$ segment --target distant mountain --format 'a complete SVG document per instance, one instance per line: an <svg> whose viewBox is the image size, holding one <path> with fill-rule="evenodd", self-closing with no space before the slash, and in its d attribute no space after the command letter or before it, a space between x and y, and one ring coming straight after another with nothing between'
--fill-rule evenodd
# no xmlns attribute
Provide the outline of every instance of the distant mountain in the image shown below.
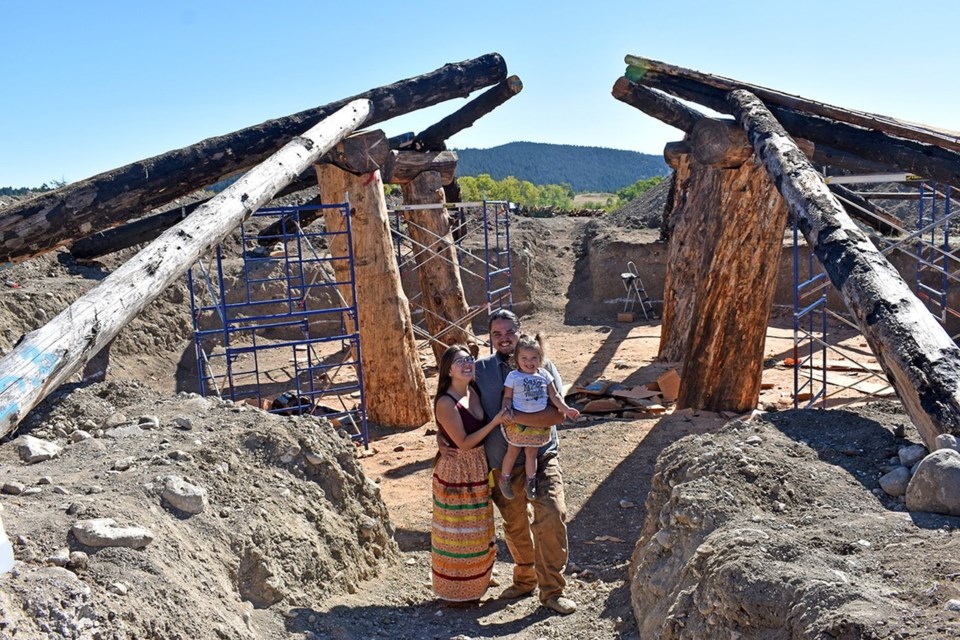
<svg viewBox="0 0 960 640"><path fill-rule="evenodd" d="M524 142L513 142L488 149L457 149L458 159L457 176L476 176L486 173L498 181L510 176L538 185L567 183L577 192L614 192L639 180L669 173L669 169L660 155L647 154L631 151L594 147Z"/></svg>

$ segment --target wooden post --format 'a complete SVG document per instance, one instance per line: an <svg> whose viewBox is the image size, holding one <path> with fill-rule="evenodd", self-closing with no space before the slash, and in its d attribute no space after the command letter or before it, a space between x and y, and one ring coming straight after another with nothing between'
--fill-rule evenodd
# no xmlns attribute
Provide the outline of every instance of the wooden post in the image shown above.
<svg viewBox="0 0 960 640"><path fill-rule="evenodd" d="M691 153L680 157L677 170L677 187L683 194L672 216L660 357L682 363L683 375L677 399L677 407L742 412L755 408L760 390L765 334L775 291L787 209L763 168L755 161L745 136L731 123L701 119L687 138Z"/></svg>
<svg viewBox="0 0 960 640"><path fill-rule="evenodd" d="M414 252L421 295L420 301L425 313L425 321L428 332L433 336L440 336L431 343L437 364L446 347L452 344L467 344L470 338L469 334L459 323L463 322L469 311L462 285L454 241L451 231L450 216L444 208L405 210L409 234L414 243ZM445 198L441 177L438 172L428 170L402 186L403 202L408 205L429 204L444 204Z"/></svg>
<svg viewBox="0 0 960 640"><path fill-rule="evenodd" d="M960 434L960 349L912 292L896 270L853 222L787 133L761 101L747 91L730 92L729 100L753 147L786 201L804 236L854 317L858 327L892 383L907 412L928 448L934 450L936 436L942 433Z"/></svg>
<svg viewBox="0 0 960 640"><path fill-rule="evenodd" d="M347 105L286 145L279 151L186 219L165 233L44 326L28 334L0 363L0 437L12 431L27 412L108 344L117 333L173 281L183 275L194 262L211 250L234 229L330 148L364 121L370 112L370 101L358 100Z"/></svg>
<svg viewBox="0 0 960 640"><path fill-rule="evenodd" d="M361 354L368 419L387 427L414 428L421 426L432 418L432 408L414 337L408 301L401 287L399 269L394 256L380 171L358 176L331 165L318 165L317 172L323 202L342 202L349 196L351 216ZM336 229L336 221L328 217L326 221L328 230Z"/></svg>
<svg viewBox="0 0 960 640"><path fill-rule="evenodd" d="M473 59L446 65L429 73L368 91L360 95L273 120L222 136L212 138L79 181L57 190L5 208L0 213L0 262L19 261L51 250L70 241L110 227L210 184L260 163L294 136L307 129L355 99L368 99L374 104L367 124L374 124L457 97L465 97L475 90L499 83L506 77L506 65L500 54L492 53Z"/></svg>

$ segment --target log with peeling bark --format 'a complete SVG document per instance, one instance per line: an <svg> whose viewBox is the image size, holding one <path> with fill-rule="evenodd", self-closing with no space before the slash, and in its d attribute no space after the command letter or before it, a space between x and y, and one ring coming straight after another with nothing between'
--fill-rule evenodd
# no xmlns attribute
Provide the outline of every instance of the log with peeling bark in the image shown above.
<svg viewBox="0 0 960 640"><path fill-rule="evenodd" d="M888 116L839 107L756 85L677 66L643 57L627 55L625 61L628 66L627 76L632 79L664 76L690 79L708 86L723 94L736 89L748 90L769 106L775 105L861 127L884 132L891 135L960 152L960 133L896 119Z"/></svg>
<svg viewBox="0 0 960 640"><path fill-rule="evenodd" d="M689 132L697 122L706 115L684 104L665 94L631 82L625 77L620 77L615 82L611 94L617 99L685 132Z"/></svg>
<svg viewBox="0 0 960 640"><path fill-rule="evenodd" d="M454 151L426 152L395 150L390 153L382 171L382 178L385 183L398 184L402 185L409 182L425 171L431 171L440 173L443 184L448 184L454 180L457 163L457 155Z"/></svg>
<svg viewBox="0 0 960 640"><path fill-rule="evenodd" d="M326 202L343 202L347 193L350 201L356 291L365 399L369 419L384 426L400 428L417 428L432 419L432 409L414 335L408 300L402 289L399 270L394 254L380 172L358 176L331 165L318 165L317 173L322 199ZM349 282L350 264L335 264L338 282ZM328 231L341 228L334 211L325 221ZM345 242L345 236L332 236L333 242ZM335 255L344 255L333 249Z"/></svg>
<svg viewBox="0 0 960 640"><path fill-rule="evenodd" d="M936 436L943 433L960 434L960 349L914 294L895 269L850 218L774 116L757 97L742 89L730 93L730 103L758 155L798 221L800 229L851 313L875 356L883 368L927 447L934 450Z"/></svg>
<svg viewBox="0 0 960 640"><path fill-rule="evenodd" d="M464 326L469 320L468 316L469 310L461 280L458 260L448 212L442 208L404 210L409 235L412 241L420 292L419 303L425 313L425 324L430 335L436 337L430 342L437 366L446 347L453 344L467 344L472 339ZM427 171L402 186L404 205L443 205L445 200L441 176L438 172Z"/></svg>
<svg viewBox="0 0 960 640"><path fill-rule="evenodd" d="M0 213L0 263L21 261L122 222L134 215L148 211L259 163L289 140L353 100L363 98L371 100L374 108L367 124L374 124L457 97L465 97L475 90L496 84L506 78L506 64L499 54L492 53L456 64L450 64L426 74L372 90L357 96L270 121L229 134L212 138L101 174L3 209Z"/></svg>
<svg viewBox="0 0 960 640"><path fill-rule="evenodd" d="M446 149L446 141L457 133L472 126L479 118L489 113L520 92L523 86L518 76L513 75L491 88L456 111L418 134L412 141L410 145L411 150L418 151L442 151Z"/></svg>
<svg viewBox="0 0 960 640"><path fill-rule="evenodd" d="M0 361L0 437L9 433L30 410L109 343L117 333L172 282L183 275L195 261L208 252L255 211L341 139L362 123L370 115L371 105L366 99L352 102L291 141L280 150L178 225L166 232L44 326L26 335L11 352Z"/></svg>
<svg viewBox="0 0 960 640"><path fill-rule="evenodd" d="M869 129L777 105L770 105L769 109L780 123L791 135L809 140L816 145L825 145L835 150L869 160L883 166L898 168L944 184L960 184L960 152L951 149L893 136L877 129ZM689 78L657 74L649 74L633 78L639 83L665 92L685 100L696 102L721 113L732 113L732 108L726 100L724 91Z"/></svg>

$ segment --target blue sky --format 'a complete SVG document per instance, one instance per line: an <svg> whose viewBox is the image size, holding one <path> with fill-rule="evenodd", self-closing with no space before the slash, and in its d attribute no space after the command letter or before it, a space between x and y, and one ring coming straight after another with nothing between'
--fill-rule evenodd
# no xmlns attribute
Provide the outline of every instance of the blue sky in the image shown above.
<svg viewBox="0 0 960 640"><path fill-rule="evenodd" d="M270 1L103 1L0 0L0 76L0 186L35 186L51 180L75 181L157 154L432 70L448 63L498 51L524 83L523 93L451 140L451 146L485 148L516 140L599 146L661 154L664 142L680 139L681 133L611 98L611 86L625 70L624 55L640 55L848 107L862 109L955 130L960 128L960 86L954 74L960 48L953 32L960 21L960 2L785 2L583 1L386 2ZM421 130L462 105L460 99L382 124L388 135Z"/></svg>

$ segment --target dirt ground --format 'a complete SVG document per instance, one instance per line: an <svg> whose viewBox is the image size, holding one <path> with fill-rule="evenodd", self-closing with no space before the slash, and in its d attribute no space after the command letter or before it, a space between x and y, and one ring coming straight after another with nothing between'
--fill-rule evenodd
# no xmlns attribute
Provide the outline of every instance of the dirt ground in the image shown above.
<svg viewBox="0 0 960 640"><path fill-rule="evenodd" d="M879 494L877 479L899 446L919 440L896 404L792 412L793 368L781 363L794 352L788 319L775 317L769 329L761 406L770 411L748 427L730 425L730 417L686 411L645 419L586 417L560 430L570 541L567 595L579 603L578 612L564 618L539 607L536 598L502 602L495 597L510 581L509 555L499 535L495 585L480 605L458 609L436 602L429 588L430 466L435 450L432 425L398 433L372 426L370 450L354 447L321 421L267 416L253 409L191 396L189 305L182 286L171 288L117 339L106 384L67 386L26 419L18 432L52 440L65 448L59 458L27 466L9 439L0 446L1 514L19 561L15 571L0 578L0 635L21 638L597 638L709 637L740 638L957 638L956 613L946 608L957 595L956 518L909 516L899 501ZM845 579L867 584L894 613L836 636L787 622L770 632L744 614L683 631L676 623L677 607L704 612L704 606L662 593L658 601L674 606L672 636L632 603L646 597L635 583L666 584L653 556L644 555L670 496L663 486L670 469L656 466L659 455L686 436L709 438L742 457L742 429L755 429L774 445L763 447L762 474L751 479L732 474L709 498L759 527L754 517L777 518L777 557L755 557L756 563L809 562L815 575L837 568L817 550L829 548L846 558ZM529 283L533 307L522 326L548 335L548 351L567 383L584 383L603 378L631 384L650 382L674 364L654 362L660 333L657 321L621 324L582 294L590 279L582 272L586 219L522 220L515 243L525 241L536 255ZM21 333L40 325L109 270L111 265L78 265L61 254L7 269L3 277L22 285L0 289L0 349L9 350ZM143 549L94 549L80 543L71 530L78 519L113 517L118 525L150 528L155 540ZM194 516L171 508L162 493L172 474L206 489L208 507ZM789 472L813 478L814 487L798 484L789 501L764 486L765 479ZM752 583L749 572L723 587L731 600ZM832 406L868 398L854 388L829 399ZM676 566L678 590L695 588L698 581ZM807 608L828 611L846 602L825 598ZM630 561L652 573L630 576ZM867 376L831 372L854 383ZM709 469L689 464L691 474L709 475ZM850 332L850 349L861 349L862 341ZM875 514L868 527L861 515Z"/></svg>

